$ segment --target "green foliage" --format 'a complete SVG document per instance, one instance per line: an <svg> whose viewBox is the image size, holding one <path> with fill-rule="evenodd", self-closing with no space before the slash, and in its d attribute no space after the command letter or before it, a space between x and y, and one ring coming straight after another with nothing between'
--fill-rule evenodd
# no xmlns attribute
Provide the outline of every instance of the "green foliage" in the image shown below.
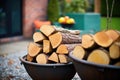
<svg viewBox="0 0 120 80"><path fill-rule="evenodd" d="M89 3L88 0L71 0L71 2L66 2L65 6L66 4L64 11L64 12L69 13L69 12L76 13L85 13L87 8L89 7Z"/></svg>
<svg viewBox="0 0 120 80"><path fill-rule="evenodd" d="M57 20L59 17L60 13L58 12L60 12L59 8L59 4L58 0L49 0L47 11L48 16L48 20L50 20L52 22L58 21Z"/></svg>
<svg viewBox="0 0 120 80"><path fill-rule="evenodd" d="M120 18L120 8L119 10L120 6L120 0L115 0L115 2L113 12L113 17L119 16ZM106 10L107 12L106 4L106 0L101 0L101 14L102 16L106 16L107 15L106 12L107 14ZM108 0L109 8L109 13L111 11L112 1L114 0Z"/></svg>
<svg viewBox="0 0 120 80"><path fill-rule="evenodd" d="M110 29L120 30L120 17L114 17L113 16L112 21L109 28ZM101 30L105 30L106 29L106 25L107 21L106 17L102 17L101 20Z"/></svg>

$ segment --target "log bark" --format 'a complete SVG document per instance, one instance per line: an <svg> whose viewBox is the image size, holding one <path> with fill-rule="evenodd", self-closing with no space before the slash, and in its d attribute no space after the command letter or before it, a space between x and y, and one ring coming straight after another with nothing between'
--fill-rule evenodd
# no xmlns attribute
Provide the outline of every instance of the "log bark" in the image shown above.
<svg viewBox="0 0 120 80"><path fill-rule="evenodd" d="M49 39L51 43L52 47L53 48L57 48L60 44L64 43L62 44L69 44L76 43L80 43L81 41L81 39L79 35L73 35L69 33L64 33L59 32L55 33L49 36Z"/></svg>
<svg viewBox="0 0 120 80"><path fill-rule="evenodd" d="M36 59L37 63L42 64L46 64L48 60L47 57L48 56L43 53L42 53L38 55L37 55Z"/></svg>
<svg viewBox="0 0 120 80"><path fill-rule="evenodd" d="M68 54L73 50L75 46L79 45L81 44L60 44L57 48L56 53L63 54Z"/></svg>
<svg viewBox="0 0 120 80"><path fill-rule="evenodd" d="M63 28L59 28L55 27L56 31L64 33L69 33L75 35L80 35L80 31L78 30L70 30Z"/></svg>
<svg viewBox="0 0 120 80"><path fill-rule="evenodd" d="M58 55L54 52L49 56L48 60L58 63L59 62L58 58Z"/></svg>
<svg viewBox="0 0 120 80"><path fill-rule="evenodd" d="M33 34L33 38L34 42L38 43L44 41L42 40L48 39L40 32L36 32Z"/></svg>
<svg viewBox="0 0 120 80"><path fill-rule="evenodd" d="M43 40L43 52L47 54L48 53L52 52L52 48L51 44L49 40Z"/></svg>
<svg viewBox="0 0 120 80"><path fill-rule="evenodd" d="M113 43L109 48L109 50L110 58L114 59L118 59L120 56L120 48L117 44Z"/></svg>
<svg viewBox="0 0 120 80"><path fill-rule="evenodd" d="M93 37L96 43L102 47L108 47L113 43L113 39L110 38L105 32L106 31L99 31L101 32L97 32Z"/></svg>
<svg viewBox="0 0 120 80"><path fill-rule="evenodd" d="M59 59L60 63L68 63L66 55L62 54L58 54Z"/></svg>
<svg viewBox="0 0 120 80"><path fill-rule="evenodd" d="M55 26L49 25L42 25L40 28L40 30L43 34L47 36L47 37L56 31L54 27Z"/></svg>
<svg viewBox="0 0 120 80"><path fill-rule="evenodd" d="M93 50L90 54L87 59L87 61L92 62L98 64L103 64L108 65L110 62L110 58L107 51L105 50L99 49L95 49L97 50Z"/></svg>
<svg viewBox="0 0 120 80"><path fill-rule="evenodd" d="M81 46L75 46L74 50L73 51L73 56L74 56L79 59L81 60L82 59L85 57L86 53L85 49Z"/></svg>
<svg viewBox="0 0 120 80"><path fill-rule="evenodd" d="M83 35L82 36L82 42L81 43L82 47L84 47L86 49L92 49L96 47L97 47L97 45L94 39L93 40L93 35L87 34Z"/></svg>
<svg viewBox="0 0 120 80"><path fill-rule="evenodd" d="M38 45L35 43L31 42L28 47L28 53L31 57L35 57L36 56L41 52L42 52L42 47Z"/></svg>

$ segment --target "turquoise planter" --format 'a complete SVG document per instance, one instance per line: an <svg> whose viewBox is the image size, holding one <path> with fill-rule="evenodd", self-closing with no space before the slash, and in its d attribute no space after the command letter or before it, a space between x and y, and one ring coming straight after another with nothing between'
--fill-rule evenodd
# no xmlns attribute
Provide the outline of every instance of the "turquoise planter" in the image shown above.
<svg viewBox="0 0 120 80"><path fill-rule="evenodd" d="M96 32L100 30L100 14L96 13L82 13L84 14L80 13L69 13L65 15L75 19L76 22L73 27L70 28L74 30L76 29L79 30L89 31L92 32Z"/></svg>

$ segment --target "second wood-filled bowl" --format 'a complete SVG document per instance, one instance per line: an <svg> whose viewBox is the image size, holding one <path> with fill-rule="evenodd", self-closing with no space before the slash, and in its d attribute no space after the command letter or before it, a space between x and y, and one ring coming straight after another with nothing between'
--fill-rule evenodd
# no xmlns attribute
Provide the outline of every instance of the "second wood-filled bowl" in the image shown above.
<svg viewBox="0 0 120 80"><path fill-rule="evenodd" d="M97 64L90 62L89 62L85 60L81 60L73 56L72 51L69 55L70 57L73 61L73 63L75 67L76 71L80 77L81 79L82 80L120 80L120 67L119 66L107 65L103 65Z"/></svg>

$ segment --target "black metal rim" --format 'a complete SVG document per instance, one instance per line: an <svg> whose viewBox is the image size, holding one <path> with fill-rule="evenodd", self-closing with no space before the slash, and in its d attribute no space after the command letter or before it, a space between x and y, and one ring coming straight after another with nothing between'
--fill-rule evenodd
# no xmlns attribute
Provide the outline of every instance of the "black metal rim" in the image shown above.
<svg viewBox="0 0 120 80"><path fill-rule="evenodd" d="M65 66L74 65L72 64L74 63L70 62L66 64L39 64L34 62L30 62L25 60L26 56L27 55L24 56L19 58L22 63L25 63L30 65L41 66L54 66L52 67L59 66Z"/></svg>

